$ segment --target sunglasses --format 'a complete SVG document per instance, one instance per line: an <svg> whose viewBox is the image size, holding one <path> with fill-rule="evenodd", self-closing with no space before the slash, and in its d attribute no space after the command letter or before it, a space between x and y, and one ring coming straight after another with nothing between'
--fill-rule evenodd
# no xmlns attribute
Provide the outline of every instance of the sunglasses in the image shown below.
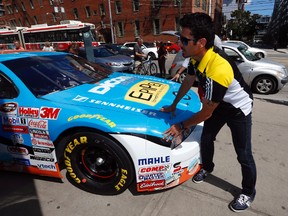
<svg viewBox="0 0 288 216"><path fill-rule="evenodd" d="M187 46L189 41L197 42L197 39L195 38L189 39L184 37L180 35L180 39L181 43L185 46Z"/></svg>

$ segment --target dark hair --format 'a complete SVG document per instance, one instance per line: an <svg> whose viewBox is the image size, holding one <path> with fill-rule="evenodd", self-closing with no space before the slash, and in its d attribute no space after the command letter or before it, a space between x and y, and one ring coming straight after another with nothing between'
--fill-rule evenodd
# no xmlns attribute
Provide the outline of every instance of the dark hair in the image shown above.
<svg viewBox="0 0 288 216"><path fill-rule="evenodd" d="M191 31L191 35L193 35L195 39L200 40L198 39L204 38L208 41L207 42L205 46L206 49L208 49L214 45L215 32L214 27L213 21L209 15L204 13L197 12L195 13L187 14L182 17L180 21L180 26L183 28L189 28Z"/></svg>

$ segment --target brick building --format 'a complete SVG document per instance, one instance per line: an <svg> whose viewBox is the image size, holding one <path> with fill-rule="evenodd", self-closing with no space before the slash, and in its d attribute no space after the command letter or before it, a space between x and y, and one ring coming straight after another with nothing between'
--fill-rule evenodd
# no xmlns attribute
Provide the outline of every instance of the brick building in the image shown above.
<svg viewBox="0 0 288 216"><path fill-rule="evenodd" d="M170 36L164 36L160 34L161 31L172 30L178 30L178 26L179 18L184 14L192 12L205 12L210 15L214 20L217 33L221 32L222 8L223 0L127 0L35 0L2 0L2 8L3 14L0 18L0 26L8 26L12 27L21 26L25 26L30 27L31 25L47 23L49 25L58 24L62 20L78 20L95 24L97 31L98 41L121 43L128 41L134 41L136 37L141 36L145 41L172 40L176 40ZM111 35L111 28L113 32Z"/></svg>

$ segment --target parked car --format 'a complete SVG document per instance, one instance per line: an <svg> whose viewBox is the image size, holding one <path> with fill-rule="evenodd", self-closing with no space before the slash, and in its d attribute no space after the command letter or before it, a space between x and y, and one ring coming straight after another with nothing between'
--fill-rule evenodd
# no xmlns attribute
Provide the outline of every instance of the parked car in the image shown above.
<svg viewBox="0 0 288 216"><path fill-rule="evenodd" d="M252 47L251 47L244 42L243 41L233 40L228 40L226 41L221 42L225 44L227 44L225 43L231 44L231 43L244 46L247 49L254 55L259 58L262 58L267 57L267 52L264 50L258 48Z"/></svg>
<svg viewBox="0 0 288 216"><path fill-rule="evenodd" d="M246 46L237 44L229 43L222 43L222 48L228 56L230 56L235 62L243 76L243 77L246 82L251 88L254 93L263 94L269 94L274 93L282 89L284 85L288 82L288 74L287 70L284 65L281 64L268 59L259 58L252 54Z"/></svg>
<svg viewBox="0 0 288 216"><path fill-rule="evenodd" d="M287 75L288 77L287 70L284 65L267 59L260 59L256 57L244 46L230 43L222 43L222 48L225 52L228 55L235 61L246 82L251 88L254 93L263 94L271 94L281 90L288 80ZM175 76L175 75L181 66L185 58L182 55L182 51L179 51L176 55L169 70L171 77ZM184 71L179 78L178 82L182 83L188 71Z"/></svg>
<svg viewBox="0 0 288 216"><path fill-rule="evenodd" d="M60 169L66 167L67 175L76 186L92 193L110 195L122 193L133 183L136 191L156 191L169 188L180 184L189 179L200 169L200 153L199 142L202 131L202 123L184 131L181 138L175 142L163 138L163 132L173 124L180 122L199 111L202 106L197 96L191 89L178 104L174 118L170 119L170 114L159 111L161 107L172 104L180 84L160 78L108 71L100 66L70 53L56 52L16 52L18 53L0 55L0 113L1 117L0 138L0 170L22 172L58 178L62 177ZM172 148L175 143L180 145Z"/></svg>
<svg viewBox="0 0 288 216"><path fill-rule="evenodd" d="M158 58L157 47L153 45L155 44L153 43L144 42L142 45L142 49L144 53L145 54L151 56L152 59L156 59ZM127 42L122 45L125 46L132 50L133 50L135 45L138 42Z"/></svg>
<svg viewBox="0 0 288 216"><path fill-rule="evenodd" d="M165 41L164 45L167 51L170 53L174 54L179 52L180 49L181 51L181 48L178 44L174 42L168 42L170 41L166 42Z"/></svg>
<svg viewBox="0 0 288 216"><path fill-rule="evenodd" d="M133 71L134 67L134 59L126 55L121 55L114 52L109 49L108 49L103 45L99 45L101 46L93 47L94 59L94 63L98 64L99 65L112 71L125 71L129 72ZM84 47L79 48L79 56L86 58L86 52Z"/></svg>
<svg viewBox="0 0 288 216"><path fill-rule="evenodd" d="M114 52L116 52L116 54L125 55L130 56L128 57L134 58L134 54L133 50L130 49L125 46L122 45L124 44L107 44L103 45L100 46L103 46L108 49Z"/></svg>

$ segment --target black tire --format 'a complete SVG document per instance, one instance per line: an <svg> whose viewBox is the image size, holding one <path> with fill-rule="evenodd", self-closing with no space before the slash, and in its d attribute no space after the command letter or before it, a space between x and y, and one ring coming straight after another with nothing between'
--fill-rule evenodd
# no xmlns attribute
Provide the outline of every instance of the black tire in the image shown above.
<svg viewBox="0 0 288 216"><path fill-rule="evenodd" d="M65 166L69 177L75 181L77 186L92 193L106 195L113 195L122 193L127 189L133 180L135 175L134 172L134 167L128 155L119 144L106 136L93 132L78 132L69 137L65 142L65 148L63 153Z"/></svg>
<svg viewBox="0 0 288 216"><path fill-rule="evenodd" d="M156 76L158 71L158 69L156 63L152 62L149 67L149 75L154 76Z"/></svg>
<svg viewBox="0 0 288 216"><path fill-rule="evenodd" d="M153 52L149 52L148 55L152 58L150 59L155 60L156 58L155 54Z"/></svg>
<svg viewBox="0 0 288 216"><path fill-rule="evenodd" d="M259 76L261 77L257 77L253 82L251 87L254 93L261 94L270 94L275 92L277 87L275 78L274 78L270 76Z"/></svg>

